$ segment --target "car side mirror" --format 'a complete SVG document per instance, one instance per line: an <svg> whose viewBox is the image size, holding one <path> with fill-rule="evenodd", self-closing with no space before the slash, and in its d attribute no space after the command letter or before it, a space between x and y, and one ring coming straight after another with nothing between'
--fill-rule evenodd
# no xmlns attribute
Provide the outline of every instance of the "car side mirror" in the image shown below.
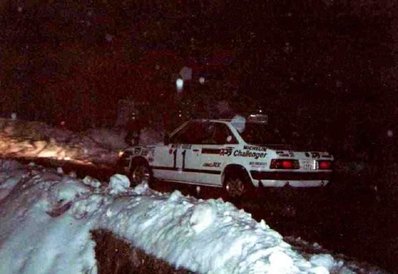
<svg viewBox="0 0 398 274"><path fill-rule="evenodd" d="M167 145L170 143L170 138L169 134L166 133L164 136L164 144Z"/></svg>

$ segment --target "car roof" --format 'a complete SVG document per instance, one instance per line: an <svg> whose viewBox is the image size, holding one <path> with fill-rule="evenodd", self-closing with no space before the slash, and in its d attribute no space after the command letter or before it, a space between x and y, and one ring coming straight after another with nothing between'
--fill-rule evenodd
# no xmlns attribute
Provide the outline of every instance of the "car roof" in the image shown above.
<svg viewBox="0 0 398 274"><path fill-rule="evenodd" d="M226 123L231 122L231 119L213 119L215 118L210 119L200 118L195 118L197 119L192 119L188 121L204 122L222 122Z"/></svg>
<svg viewBox="0 0 398 274"><path fill-rule="evenodd" d="M241 116L245 119L245 123L252 123L267 124L268 122L268 118L267 116L259 115L250 115L247 117L245 117ZM221 119L213 118L198 118L194 119L191 119L186 122L192 121L205 122L216 122L229 123L233 122L234 118L224 119L226 118L219 118Z"/></svg>

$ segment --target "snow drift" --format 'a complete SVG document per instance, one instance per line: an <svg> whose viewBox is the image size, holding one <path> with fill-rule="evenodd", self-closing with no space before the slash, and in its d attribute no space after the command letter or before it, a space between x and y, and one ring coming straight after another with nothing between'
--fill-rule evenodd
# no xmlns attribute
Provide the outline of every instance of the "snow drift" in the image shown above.
<svg viewBox="0 0 398 274"><path fill-rule="evenodd" d="M128 188L127 178L122 175L114 175L107 186L89 177L81 180L35 166L23 166L11 161L0 161L0 273L97 273L94 248L95 243L90 236L90 230L101 229L111 231L117 236L155 256L164 259L176 267L181 267L200 273L353 273L344 261L334 258L329 254L317 254L304 257L287 244L279 233L273 230L263 221L257 222L247 213L221 200L200 200L184 196L178 191L168 194L157 193L143 184L133 189ZM367 268L366 273L373 272Z"/></svg>

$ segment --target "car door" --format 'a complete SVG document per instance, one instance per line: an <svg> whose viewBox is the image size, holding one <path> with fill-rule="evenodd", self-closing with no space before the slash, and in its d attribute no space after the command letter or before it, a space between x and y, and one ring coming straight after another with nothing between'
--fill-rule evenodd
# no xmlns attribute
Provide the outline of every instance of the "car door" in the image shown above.
<svg viewBox="0 0 398 274"><path fill-rule="evenodd" d="M189 172L184 172L186 165L187 159L191 154L193 148L192 144L198 143L201 138L201 123L198 121L191 121L186 124L170 137L169 144L158 151L158 153L156 157L158 162L153 171L165 180L180 182L190 182L192 179Z"/></svg>
<svg viewBox="0 0 398 274"><path fill-rule="evenodd" d="M236 142L236 141L226 125L222 123L212 122L203 122L201 128L196 129L195 133L198 137L195 143L191 144L181 151L181 171L181 177L185 179L190 183L215 186L221 186L221 174L227 156L224 152L227 147Z"/></svg>
<svg viewBox="0 0 398 274"><path fill-rule="evenodd" d="M206 134L205 127L206 122L200 120L190 121L185 129L176 135L171 141L173 142L175 149L174 153L176 161L176 171L175 180L178 181L190 184L194 184L198 182L196 180L199 163L197 163L197 153L200 152L200 145Z"/></svg>
<svg viewBox="0 0 398 274"><path fill-rule="evenodd" d="M154 177L158 179L174 181L176 176L177 169L176 168L176 150L173 144L162 144L164 145L159 145L155 147L153 161L151 165L153 172Z"/></svg>
<svg viewBox="0 0 398 274"><path fill-rule="evenodd" d="M180 171L178 165L177 167L178 156L181 151L180 148L182 143L186 142L190 126L190 123L184 123L181 127L176 130L176 132L171 135L169 141L163 144L156 147L154 153L153 161L151 165L155 178L168 181L178 181L178 174Z"/></svg>

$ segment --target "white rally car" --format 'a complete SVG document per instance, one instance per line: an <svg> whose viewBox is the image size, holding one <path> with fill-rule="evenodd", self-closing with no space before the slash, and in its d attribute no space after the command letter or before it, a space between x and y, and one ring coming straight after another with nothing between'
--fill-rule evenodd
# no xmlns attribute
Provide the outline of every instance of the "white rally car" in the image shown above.
<svg viewBox="0 0 398 274"><path fill-rule="evenodd" d="M219 187L224 188L231 197L241 196L248 190L257 187L281 187L285 186L300 187L315 187L324 186L329 183L332 171L333 156L327 152L311 151L295 151L282 144L280 139L275 140L275 135L273 131L268 129L265 123L240 117L230 120L205 119L191 120L186 122L178 128L160 144L130 147L125 150L119 160L119 164L125 173L129 174L132 183L137 184L145 180L149 181L154 179L187 184Z"/></svg>

